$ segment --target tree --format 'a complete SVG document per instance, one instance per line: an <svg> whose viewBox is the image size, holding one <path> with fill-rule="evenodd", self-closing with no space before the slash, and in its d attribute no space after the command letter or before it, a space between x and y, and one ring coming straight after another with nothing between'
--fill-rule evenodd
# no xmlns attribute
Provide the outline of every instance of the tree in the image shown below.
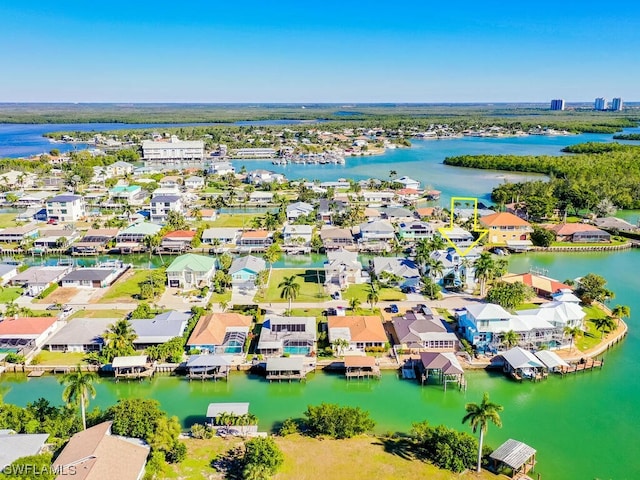
<svg viewBox="0 0 640 480"><path fill-rule="evenodd" d="M83 372L79 364L74 371L65 374L60 378L60 383L65 385L62 396L66 404L73 405L80 405L83 429L86 429L86 417L85 408L88 406L89 398L95 398L96 394L94 383L98 381L98 377L96 373L92 372Z"/></svg>
<svg viewBox="0 0 640 480"><path fill-rule="evenodd" d="M137 335L133 329L130 322L126 319L121 319L116 322L108 326L108 330L104 335L107 345L103 350L103 356L107 362L111 362L115 357L131 355L135 353L135 349L132 342L137 338Z"/></svg>
<svg viewBox="0 0 640 480"><path fill-rule="evenodd" d="M300 284L296 280L296 275L290 275L292 276L285 277L281 283L277 287L281 289L280 298L288 300L289 304L289 313L291 310L292 301L296 299L299 294L300 290Z"/></svg>
<svg viewBox="0 0 640 480"><path fill-rule="evenodd" d="M243 472L243 478L247 480L260 480L268 478L277 472L284 462L284 455L275 442L272 437L258 437L248 441L245 445L245 452L243 460L244 465Z"/></svg>
<svg viewBox="0 0 640 480"><path fill-rule="evenodd" d="M227 252L225 252L219 259L218 264L219 262L219 270L221 270L226 273L227 273L230 268L232 263L233 263L233 257Z"/></svg>
<svg viewBox="0 0 640 480"><path fill-rule="evenodd" d="M531 240L534 245L544 247L549 247L555 239L556 237L554 232L543 228L538 226L533 226L533 231L531 234Z"/></svg>
<svg viewBox="0 0 640 480"><path fill-rule="evenodd" d="M570 350L573 350L574 343L576 338L577 338L583 334L583 330L578 327L570 327L568 326L564 328L563 333L569 337L570 339Z"/></svg>
<svg viewBox="0 0 640 480"><path fill-rule="evenodd" d="M594 301L602 302L609 298L613 298L613 293L605 287L607 281L600 275L589 273L580 279L578 287L576 291L577 296L581 299L584 304L589 305Z"/></svg>
<svg viewBox="0 0 640 480"><path fill-rule="evenodd" d="M361 304L361 300L357 297L355 296L349 299L349 308L351 309L352 313L356 311L354 310L357 310Z"/></svg>
<svg viewBox="0 0 640 480"><path fill-rule="evenodd" d="M367 301L370 305L372 310L376 304L379 300L379 290L375 283L371 283L368 285L367 296Z"/></svg>
<svg viewBox="0 0 640 480"><path fill-rule="evenodd" d="M607 316L603 317L599 317L592 320L596 329L601 332L601 338L603 338L605 332L607 333L616 328L616 323L613 317Z"/></svg>
<svg viewBox="0 0 640 480"><path fill-rule="evenodd" d="M369 416L369 412L361 410L359 407L342 407L338 405L325 403L324 402L317 406L313 406L309 405L304 413L305 417L305 426L312 435L326 435L333 438L340 439L349 438L366 432L374 428L375 423Z"/></svg>
<svg viewBox="0 0 640 480"><path fill-rule="evenodd" d="M332 342L332 346L338 355L342 355L343 352L345 348L348 348L350 344L349 341L343 338L337 338Z"/></svg>
<svg viewBox="0 0 640 480"><path fill-rule="evenodd" d="M623 305L617 305L613 308L612 312L613 316L619 320L624 318L626 318L630 317L631 312L630 311L630 307Z"/></svg>
<svg viewBox="0 0 640 480"><path fill-rule="evenodd" d="M188 228L188 224L185 219L183 214L177 211L170 210L167 215L166 225L171 231L180 230L184 230Z"/></svg>
<svg viewBox="0 0 640 480"><path fill-rule="evenodd" d="M490 402L489 398L489 394L485 391L481 404L471 403L466 404L465 409L467 413L462 420L463 424L469 422L473 432L479 431L478 453L477 460L477 472L481 473L481 466L483 439L488 427L489 421L500 428L502 423L499 412L503 410L503 406Z"/></svg>
<svg viewBox="0 0 640 480"><path fill-rule="evenodd" d="M486 299L488 302L500 305L506 309L513 309L520 304L531 298L534 294L533 290L525 284L520 282L509 283L507 282L501 281L494 284L488 293Z"/></svg>
<svg viewBox="0 0 640 480"><path fill-rule="evenodd" d="M279 244L274 243L268 247L265 252L263 256L265 260L269 263L269 273L267 281L267 284L270 279L273 264L281 258L282 254L282 250Z"/></svg>
<svg viewBox="0 0 640 480"><path fill-rule="evenodd" d="M421 290L422 294L428 297L429 299L434 300L440 298L440 286L429 276L423 276L421 279L422 286Z"/></svg>
<svg viewBox="0 0 640 480"><path fill-rule="evenodd" d="M520 340L520 336L513 330L509 330L503 335L502 342L508 349L517 346Z"/></svg>
<svg viewBox="0 0 640 480"><path fill-rule="evenodd" d="M21 457L3 468L0 474L0 479L41 480L54 480L57 476L51 467L52 461L52 455L49 453ZM69 473L70 469L65 469L65 473Z"/></svg>
<svg viewBox="0 0 640 480"><path fill-rule="evenodd" d="M113 421L112 428L112 432L117 435L143 439L151 438L155 432L156 426L160 418L166 415L159 409L159 402L155 400L143 399L121 399L107 410L106 417Z"/></svg>
<svg viewBox="0 0 640 480"><path fill-rule="evenodd" d="M442 425L432 428L427 421L412 424L411 437L418 448L416 453L440 468L447 469L457 474L475 466L478 443L476 439L468 433L454 430Z"/></svg>
<svg viewBox="0 0 640 480"><path fill-rule="evenodd" d="M435 280L437 277L442 276L445 268L443 262L434 258L430 258L428 262L427 261L427 266L429 271L429 275Z"/></svg>
<svg viewBox="0 0 640 480"><path fill-rule="evenodd" d="M485 295L486 284L493 276L495 269L495 263L490 253L484 251L476 261L474 267L474 277L476 281L480 280L480 297Z"/></svg>

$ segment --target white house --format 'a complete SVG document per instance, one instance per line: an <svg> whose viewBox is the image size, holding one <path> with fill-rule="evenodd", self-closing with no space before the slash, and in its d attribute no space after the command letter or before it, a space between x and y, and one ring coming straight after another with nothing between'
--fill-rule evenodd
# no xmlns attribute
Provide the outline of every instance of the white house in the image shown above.
<svg viewBox="0 0 640 480"><path fill-rule="evenodd" d="M313 226L309 225L286 225L283 229L283 241L285 245L304 245L308 246L311 242L313 231Z"/></svg>
<svg viewBox="0 0 640 480"><path fill-rule="evenodd" d="M288 221L295 221L298 217L302 216L306 216L313 213L314 209L313 205L305 202L296 202L287 206L286 211L286 216Z"/></svg>
<svg viewBox="0 0 640 480"><path fill-rule="evenodd" d="M403 176L399 178L394 180L394 182L400 183L405 187L403 188L418 190L420 189L420 182L411 178L407 176Z"/></svg>
<svg viewBox="0 0 640 480"><path fill-rule="evenodd" d="M257 184L277 182L279 183L284 181L285 179L284 175L273 172L267 170L260 169L249 172L247 175L246 180L250 184Z"/></svg>
<svg viewBox="0 0 640 480"><path fill-rule="evenodd" d="M360 230L360 242L391 242L395 237L395 233L394 228L390 222L385 220L378 220L361 224L359 228Z"/></svg>
<svg viewBox="0 0 640 480"><path fill-rule="evenodd" d="M78 195L64 194L62 195L58 195L48 200L46 204L47 217L55 219L62 222L75 222L86 215L84 198Z"/></svg>
<svg viewBox="0 0 640 480"><path fill-rule="evenodd" d="M204 177L196 176L192 176L187 178L184 182L185 187L192 190L196 189L200 189L204 188L205 184L205 182Z"/></svg>
<svg viewBox="0 0 640 480"><path fill-rule="evenodd" d="M271 192L258 191L250 192L249 201L252 203L261 204L265 204L272 203L274 194Z"/></svg>
<svg viewBox="0 0 640 480"><path fill-rule="evenodd" d="M366 279L362 275L362 266L359 260L357 252L351 252L342 249L334 251L327 251L327 260L324 264L325 276L325 286L330 288L334 286L344 290L349 285L362 283Z"/></svg>
<svg viewBox="0 0 640 480"><path fill-rule="evenodd" d="M204 157L204 142L199 140L193 141L182 141L172 135L170 142L165 142L146 140L142 142L143 158L147 163L169 163L185 161L202 161Z"/></svg>
<svg viewBox="0 0 640 480"><path fill-rule="evenodd" d="M168 280L168 286L189 289L193 289L208 286L215 272L215 258L192 254L187 254L176 257L166 271Z"/></svg>
<svg viewBox="0 0 640 480"><path fill-rule="evenodd" d="M151 221L158 222L162 222L166 220L170 211L181 212L183 208L181 195L154 195L151 200Z"/></svg>
<svg viewBox="0 0 640 480"><path fill-rule="evenodd" d="M231 173L231 174L235 174L235 167L231 163L225 162L219 162L211 164L208 171L212 174L223 175Z"/></svg>

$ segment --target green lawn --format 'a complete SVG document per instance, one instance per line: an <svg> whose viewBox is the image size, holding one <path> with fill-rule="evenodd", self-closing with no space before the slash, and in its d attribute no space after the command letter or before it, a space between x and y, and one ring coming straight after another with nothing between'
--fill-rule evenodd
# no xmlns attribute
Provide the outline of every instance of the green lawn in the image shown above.
<svg viewBox="0 0 640 480"><path fill-rule="evenodd" d="M269 284L262 294L257 294L254 301L261 302L288 302L280 297L281 290L278 286L286 276L290 276L295 275L300 286L300 292L294 302L306 303L315 302L322 302L331 299L326 293L323 286L324 280L324 271L313 269L273 269Z"/></svg>
<svg viewBox="0 0 640 480"><path fill-rule="evenodd" d="M255 214L233 213L235 214L220 214L215 221L210 221L206 222L213 228L232 227L243 227L248 228L251 224L251 220L257 215Z"/></svg>
<svg viewBox="0 0 640 480"><path fill-rule="evenodd" d="M516 311L521 310L535 309L540 308L540 305L539 304L529 303L522 303L518 305L517 305L515 309Z"/></svg>
<svg viewBox="0 0 640 480"><path fill-rule="evenodd" d="M140 293L139 283L140 283L149 278L149 270L136 270L124 280L120 279L115 284L111 286L105 294L100 300L99 303L106 303L129 302L135 299L133 298Z"/></svg>
<svg viewBox="0 0 640 480"><path fill-rule="evenodd" d="M457 322L453 314L451 314L449 310L445 308L436 308L435 310L449 323L453 323Z"/></svg>
<svg viewBox="0 0 640 480"><path fill-rule="evenodd" d="M209 301L215 304L223 301L228 302L230 302L232 294L233 293L229 290L221 294L213 292Z"/></svg>
<svg viewBox="0 0 640 480"><path fill-rule="evenodd" d="M18 226L15 220L17 214L13 213L0 213L0 228L6 228Z"/></svg>
<svg viewBox="0 0 640 480"><path fill-rule="evenodd" d="M0 290L0 304L5 304L13 301L22 295L22 288L18 287L5 287Z"/></svg>
<svg viewBox="0 0 640 480"><path fill-rule="evenodd" d="M43 350L37 355L35 360L37 365L77 365L83 363L84 353L80 352L71 352L67 353L59 352L52 352L47 350Z"/></svg>
<svg viewBox="0 0 640 480"><path fill-rule="evenodd" d="M575 340L575 348L581 351L584 351L594 347L601 342L601 333L596 329L594 324L591 320L598 318L603 318L607 316L605 312L594 306L589 306L583 308L586 313L585 324L587 331Z"/></svg>
<svg viewBox="0 0 640 480"><path fill-rule="evenodd" d="M369 290L369 284L359 284L355 285L350 285L342 295L342 299L348 300L354 297L358 298L363 304L367 304L367 293ZM379 301L399 301L406 300L406 295L397 289L391 288L380 288L379 293Z"/></svg>
<svg viewBox="0 0 640 480"><path fill-rule="evenodd" d="M306 317L315 317L317 324L325 319L324 313L326 309L320 308L291 308L291 316Z"/></svg>
<svg viewBox="0 0 640 480"><path fill-rule="evenodd" d="M104 310L82 310L78 310L69 317L69 320L77 318L124 318L130 311L126 310L108 309Z"/></svg>
<svg viewBox="0 0 640 480"><path fill-rule="evenodd" d="M628 240L618 240L612 239L611 242L580 243L568 242L552 242L551 247L576 247L611 246L624 245Z"/></svg>

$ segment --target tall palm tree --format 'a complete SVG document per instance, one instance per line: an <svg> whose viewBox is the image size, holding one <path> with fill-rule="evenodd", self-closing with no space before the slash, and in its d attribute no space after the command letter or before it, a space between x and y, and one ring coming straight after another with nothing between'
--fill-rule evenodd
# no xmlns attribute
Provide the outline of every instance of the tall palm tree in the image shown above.
<svg viewBox="0 0 640 480"><path fill-rule="evenodd" d="M429 275L435 280L438 276L442 276L445 268L443 262L439 260L431 258L427 264L429 271Z"/></svg>
<svg viewBox="0 0 640 480"><path fill-rule="evenodd" d="M361 304L361 300L357 297L353 296L355 297L350 298L349 301L349 306L352 312L353 313Z"/></svg>
<svg viewBox="0 0 640 480"><path fill-rule="evenodd" d="M517 346L520 340L520 336L513 330L509 330L503 335L502 342L508 349Z"/></svg>
<svg viewBox="0 0 640 480"><path fill-rule="evenodd" d="M630 317L631 312L630 311L630 307L625 305L617 305L613 308L612 312L613 316L618 319L618 326L619 324L619 320L621 319Z"/></svg>
<svg viewBox="0 0 640 480"><path fill-rule="evenodd" d="M434 235L430 241L430 247L433 251L446 249L447 243L443 238L441 235L437 234L435 235Z"/></svg>
<svg viewBox="0 0 640 480"><path fill-rule="evenodd" d="M379 291L377 286L373 283L372 283L368 285L367 296L367 301L370 305L372 310L373 309L375 305L379 300Z"/></svg>
<svg viewBox="0 0 640 480"><path fill-rule="evenodd" d="M299 295L300 289L300 284L296 280L296 275L290 275L292 276L285 277L281 283L278 286L281 290L280 298L287 299L289 302L289 315L291 311L292 302Z"/></svg>
<svg viewBox="0 0 640 480"><path fill-rule="evenodd" d="M104 335L107 345L106 349L112 357L121 356L132 355L135 351L133 342L137 337L137 335L132 327L130 322L126 319L120 319L113 324L109 325L107 331Z"/></svg>
<svg viewBox="0 0 640 480"><path fill-rule="evenodd" d="M484 251L476 261L474 268L474 277L476 281L480 280L480 295L485 297L486 282L492 278L495 270L495 263L490 253Z"/></svg>
<svg viewBox="0 0 640 480"><path fill-rule="evenodd" d="M62 396L66 404L73 405L79 404L81 411L83 429L86 429L86 418L85 409L89 402L89 398L95 398L96 392L94 385L98 380L97 374L93 372L83 372L79 364L74 371L65 374L60 378L60 383L65 385Z"/></svg>
<svg viewBox="0 0 640 480"><path fill-rule="evenodd" d="M613 317L607 316L606 317L596 318L592 320L596 329L601 332L601 339L606 331L607 333L616 328L616 323Z"/></svg>
<svg viewBox="0 0 640 480"><path fill-rule="evenodd" d="M282 255L282 249L278 243L274 243L268 247L265 252L263 256L265 260L269 263L269 273L267 283L270 281L270 275L271 277L273 263L279 260Z"/></svg>
<svg viewBox="0 0 640 480"><path fill-rule="evenodd" d="M493 423L498 427L502 427L502 423L499 412L503 410L503 406L489 401L489 394L485 391L481 404L471 403L466 404L465 409L467 413L462 420L463 424L469 422L473 432L479 431L479 439L477 465L477 473L481 472L482 451L484 435L487 430L489 422Z"/></svg>
<svg viewBox="0 0 640 480"><path fill-rule="evenodd" d="M563 333L569 337L570 339L570 350L573 350L574 343L575 339L582 335L583 333L582 329L576 326L577 327L570 327L568 326L564 328Z"/></svg>

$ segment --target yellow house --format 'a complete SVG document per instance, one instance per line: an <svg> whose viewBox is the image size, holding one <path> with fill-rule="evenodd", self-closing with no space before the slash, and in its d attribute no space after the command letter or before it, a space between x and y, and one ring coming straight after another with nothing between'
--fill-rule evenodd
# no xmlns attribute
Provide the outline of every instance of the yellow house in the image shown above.
<svg viewBox="0 0 640 480"><path fill-rule="evenodd" d="M508 241L520 241L529 240L529 235L533 230L531 226L528 222L513 214L506 212L501 212L481 217L479 220L482 227L489 230L487 237L489 243L494 244L507 244Z"/></svg>

